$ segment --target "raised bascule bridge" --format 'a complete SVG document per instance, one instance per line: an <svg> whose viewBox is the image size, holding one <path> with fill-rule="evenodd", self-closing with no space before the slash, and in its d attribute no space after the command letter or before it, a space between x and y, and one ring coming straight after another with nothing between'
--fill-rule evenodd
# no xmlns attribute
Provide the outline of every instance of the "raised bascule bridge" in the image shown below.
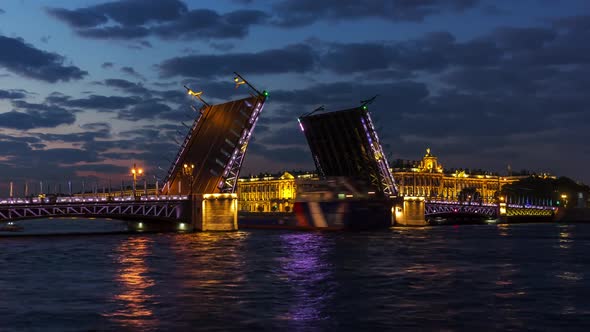
<svg viewBox="0 0 590 332"><path fill-rule="evenodd" d="M320 179L338 178L351 180L355 183L362 183L361 187L368 188L367 192L350 192L341 199L354 199L359 196L370 201L380 202L391 208L392 224L414 226L459 222L460 223L476 223L513 217L551 217L555 210L552 206L507 204L502 201L492 204L485 204L469 201L465 202L434 199L424 196L408 196L400 195L371 117L368 106L375 97L354 108L328 112L322 107L300 117L299 122L307 140ZM390 200L378 200L379 196ZM309 213L307 219L313 219Z"/></svg>
<svg viewBox="0 0 590 332"><path fill-rule="evenodd" d="M295 206L295 212L302 223L330 227L337 222L345 228L379 228L393 225L393 198L397 197L398 190L367 107L368 101L358 107L336 111L326 112L322 107L299 117L299 124L307 140L320 180L327 184L326 188L338 195L338 199L325 200L319 195L315 198L317 202L303 203Z"/></svg>
<svg viewBox="0 0 590 332"><path fill-rule="evenodd" d="M187 88L188 94L200 100L204 105L199 109L195 109L196 116L168 171L161 191L157 190L153 195L136 195L134 182L133 196L123 197L59 197L54 200L22 198L13 198L0 202L0 222L9 222L15 220L66 216L89 217L105 217L130 221L129 225L133 229L146 231L155 230L237 230L237 202L236 187L241 168L252 133L268 96L266 91L259 91L241 76L235 72L236 87L243 84L251 90L248 97L215 105L207 104L201 96L202 92L196 92Z"/></svg>

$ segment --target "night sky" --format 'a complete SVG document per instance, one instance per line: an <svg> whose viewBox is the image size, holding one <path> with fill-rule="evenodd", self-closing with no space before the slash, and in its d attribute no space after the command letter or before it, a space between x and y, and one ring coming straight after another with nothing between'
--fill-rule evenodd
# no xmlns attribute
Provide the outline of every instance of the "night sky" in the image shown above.
<svg viewBox="0 0 590 332"><path fill-rule="evenodd" d="M590 2L586 0L555 1L551 0L245 0L183 1L5 0L0 3L0 181L3 197L7 182L42 181L61 184L68 180L96 182L130 180L129 170L134 162L145 167L149 176L163 177L186 131L182 121L190 125L193 114L183 84L202 91L204 99L212 104L247 96L247 89L234 89L232 71L238 71L261 90L266 88L271 95L257 125L241 174L313 168L313 162L295 118L324 104L328 111L359 106L359 101L379 94L370 109L389 159L420 159L429 146L445 167L487 169L505 174L509 164L513 171L524 169L567 176L590 184Z"/></svg>

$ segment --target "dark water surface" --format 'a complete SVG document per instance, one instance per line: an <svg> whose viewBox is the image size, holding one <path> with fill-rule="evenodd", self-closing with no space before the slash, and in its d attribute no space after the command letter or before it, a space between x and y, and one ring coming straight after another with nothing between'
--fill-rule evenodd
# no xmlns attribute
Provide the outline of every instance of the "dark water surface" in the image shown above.
<svg viewBox="0 0 590 332"><path fill-rule="evenodd" d="M335 331L444 330L480 331L495 330L590 330L590 225L523 224L507 226L473 226L403 229L367 233L319 232L243 231L230 233L104 235L0 237L0 331L24 330L53 331L245 331Z"/></svg>

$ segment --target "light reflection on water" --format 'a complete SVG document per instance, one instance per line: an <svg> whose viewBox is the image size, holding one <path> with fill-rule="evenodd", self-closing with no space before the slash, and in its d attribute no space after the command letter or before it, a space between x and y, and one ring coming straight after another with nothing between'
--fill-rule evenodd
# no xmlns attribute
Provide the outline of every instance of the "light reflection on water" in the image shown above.
<svg viewBox="0 0 590 332"><path fill-rule="evenodd" d="M0 283L3 292L0 298L0 330L57 330L153 331L162 330L265 331L288 330L310 331L411 330L590 330L590 282L590 225L537 225L395 228L387 231L354 233L336 232L242 231L230 233L156 234L62 237L0 238Z"/></svg>
<svg viewBox="0 0 590 332"><path fill-rule="evenodd" d="M155 282L149 275L146 257L151 254L151 248L153 245L153 239L143 236L129 237L127 241L120 243L113 256L114 263L118 267L114 276L114 283L119 291L114 296L113 300L117 305L117 309L111 313L105 313L104 316L113 320L138 329L147 326L157 325L157 321L153 321L153 312L154 296L148 293L150 287L154 286Z"/></svg>
<svg viewBox="0 0 590 332"><path fill-rule="evenodd" d="M293 293L288 311L280 314L279 319L299 321L312 321L330 318L325 312L325 308L336 286L331 279L331 267L325 256L329 254L331 250L330 239L318 233L290 233L280 235L286 255L278 259L280 263L285 282L288 283Z"/></svg>

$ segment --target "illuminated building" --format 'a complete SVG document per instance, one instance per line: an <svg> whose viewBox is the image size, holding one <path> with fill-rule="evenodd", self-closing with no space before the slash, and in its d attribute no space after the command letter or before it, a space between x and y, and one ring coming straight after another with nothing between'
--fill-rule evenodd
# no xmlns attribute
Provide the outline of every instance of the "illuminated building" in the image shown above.
<svg viewBox="0 0 590 332"><path fill-rule="evenodd" d="M501 187L507 184L511 183L528 176L501 176L482 171L469 173L464 170L457 170L446 172L443 167L438 161L438 158L431 153L430 149L427 149L425 154L421 161L415 162L407 162L399 161L393 164L393 174L399 190L399 194L403 196L419 196L434 200L458 201L461 200L476 200L485 203L491 203L495 202L495 196Z"/></svg>
<svg viewBox="0 0 590 332"><path fill-rule="evenodd" d="M240 178L238 182L238 189L237 191L239 204L238 211L251 212L290 212L292 208L296 195L296 178L313 178L317 176L309 173L298 175L296 177L288 172L285 172L281 175L272 175L244 178Z"/></svg>
<svg viewBox="0 0 590 332"><path fill-rule="evenodd" d="M496 203L495 198L500 187L526 177L529 175L507 176L501 176L481 171L470 172L463 170L453 170L447 171L428 148L422 160L406 162L400 161L394 162L393 173L400 196L417 196L432 200L456 201L460 200L479 201L483 203ZM238 191L239 211L246 212L290 212L296 197L297 185L296 179L318 179L316 174L308 173L295 176L286 172L282 174L244 178L238 180Z"/></svg>

